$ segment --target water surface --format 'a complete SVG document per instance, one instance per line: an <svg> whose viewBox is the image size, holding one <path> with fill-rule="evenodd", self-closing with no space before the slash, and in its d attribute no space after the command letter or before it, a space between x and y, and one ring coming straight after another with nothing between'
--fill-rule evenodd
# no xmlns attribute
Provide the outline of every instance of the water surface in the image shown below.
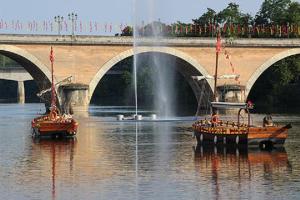
<svg viewBox="0 0 300 200"><path fill-rule="evenodd" d="M44 112L43 104L0 104L0 199L209 199L296 199L300 194L300 130L300 116L295 115L273 116L274 120L278 123L292 122L293 126L290 132L284 148L280 148L272 151L261 151L257 149L233 149L196 147L191 131L192 117L160 122L121 122L115 121L114 114L109 115L104 111L109 108L92 107L89 113L84 113L77 117L80 124L77 140L61 141L33 140L31 137L30 120L38 114ZM110 108L109 113L115 113L122 112L122 108ZM258 122L262 119L263 115L255 115L253 121ZM138 136L138 146L136 146L136 132Z"/></svg>

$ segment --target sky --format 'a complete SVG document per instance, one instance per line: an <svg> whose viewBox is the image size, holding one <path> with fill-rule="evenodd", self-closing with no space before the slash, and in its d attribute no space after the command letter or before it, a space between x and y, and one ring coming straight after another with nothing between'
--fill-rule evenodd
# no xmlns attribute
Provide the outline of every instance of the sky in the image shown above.
<svg viewBox="0 0 300 200"><path fill-rule="evenodd" d="M165 22L172 22L176 21L191 22L191 19L199 17L206 9L208 7L218 11L226 7L229 2L235 2L239 4L242 11L251 13L253 15L257 12L263 0L50 0L10 0L6 1L2 0L0 8L0 19L15 20L48 20L53 18L54 16L59 15L67 16L68 13L72 12L76 12L81 20L94 20L112 22L126 22L130 23L134 18L133 14L134 8L133 4L138 4L138 10L145 14L150 12L146 10L152 10L155 16Z"/></svg>
<svg viewBox="0 0 300 200"><path fill-rule="evenodd" d="M231 2L235 2L240 5L240 9L254 16L259 9L263 1L264 0L50 0L2 0L0 7L0 22L2 20L11 26L6 30L2 27L2 33L8 32L11 33L18 28L13 28L12 24L18 20L23 21L22 32L26 29L31 29L28 24L28 21L36 20L39 24L37 30L45 29L42 24L44 20L53 21L54 16L58 15L63 16L67 19L68 13L75 12L78 16L78 20L83 22L84 29L88 32L90 24L95 22L89 23L92 21L99 23L99 27L104 30L104 24L112 24L113 28L117 28L120 23L122 26L131 25L135 22L139 24L159 19L163 22L168 24L179 21L188 23L202 15L208 7L218 11L223 9ZM66 32L71 30L66 28Z"/></svg>

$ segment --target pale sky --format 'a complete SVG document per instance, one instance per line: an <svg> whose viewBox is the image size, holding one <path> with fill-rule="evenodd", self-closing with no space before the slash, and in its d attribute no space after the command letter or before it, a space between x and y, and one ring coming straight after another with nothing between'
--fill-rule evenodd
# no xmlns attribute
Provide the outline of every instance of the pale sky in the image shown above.
<svg viewBox="0 0 300 200"><path fill-rule="evenodd" d="M30 20L34 19L37 20L41 19L46 20L51 19L56 15L62 15L67 16L68 13L75 11L82 20L93 20L115 22L131 22L133 18L133 14L134 2L137 2L139 9L153 9L158 19L159 18L165 22L173 22L179 20L185 22L190 22L192 18L197 18L209 7L218 11L226 7L229 2L237 2L243 11L248 12L254 15L259 8L263 0L50 0L2 0L0 7L0 19ZM154 6L149 6L147 2L153 2Z"/></svg>
<svg viewBox="0 0 300 200"><path fill-rule="evenodd" d="M163 22L168 23L179 21L187 23L200 16L205 12L207 7L209 7L217 11L219 11L226 7L229 2L235 2L239 4L242 11L255 15L259 9L263 1L261 0L50 0L2 0L0 7L0 19L7 21L7 24L12 24L12 20L16 21L17 20L23 21L27 27L26 21L34 20L42 23L43 20L53 20L54 16L61 15L67 19L68 13L75 11L78 15L78 21L85 21L87 25L91 21L96 21L102 24L103 28L105 23L115 26L119 24L125 24L132 25L134 20L146 22L159 19Z"/></svg>

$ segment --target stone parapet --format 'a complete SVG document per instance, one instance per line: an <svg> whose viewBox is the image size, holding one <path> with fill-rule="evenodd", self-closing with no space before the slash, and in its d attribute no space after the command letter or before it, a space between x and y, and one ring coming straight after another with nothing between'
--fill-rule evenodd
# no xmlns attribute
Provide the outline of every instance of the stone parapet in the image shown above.
<svg viewBox="0 0 300 200"><path fill-rule="evenodd" d="M133 46L134 41L133 37L121 36L87 36L82 35L73 37L70 35L20 35L0 34L0 44L50 44L73 45L104 45ZM140 46L165 46L188 47L215 47L215 38L186 37L169 37L157 38L145 37L143 38L138 38L135 42ZM300 47L300 40L296 38L295 39L283 38L285 39L257 38L241 38L232 40L228 39L223 39L223 42L227 44L225 46L234 47L295 47L293 48Z"/></svg>

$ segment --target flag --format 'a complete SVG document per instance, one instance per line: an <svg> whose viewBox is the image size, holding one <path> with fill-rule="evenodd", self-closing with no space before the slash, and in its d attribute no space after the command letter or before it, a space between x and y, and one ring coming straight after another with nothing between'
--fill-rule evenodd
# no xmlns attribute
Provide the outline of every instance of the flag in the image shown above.
<svg viewBox="0 0 300 200"><path fill-rule="evenodd" d="M51 46L50 57L50 61L53 62L54 62L54 58L53 49Z"/></svg>

